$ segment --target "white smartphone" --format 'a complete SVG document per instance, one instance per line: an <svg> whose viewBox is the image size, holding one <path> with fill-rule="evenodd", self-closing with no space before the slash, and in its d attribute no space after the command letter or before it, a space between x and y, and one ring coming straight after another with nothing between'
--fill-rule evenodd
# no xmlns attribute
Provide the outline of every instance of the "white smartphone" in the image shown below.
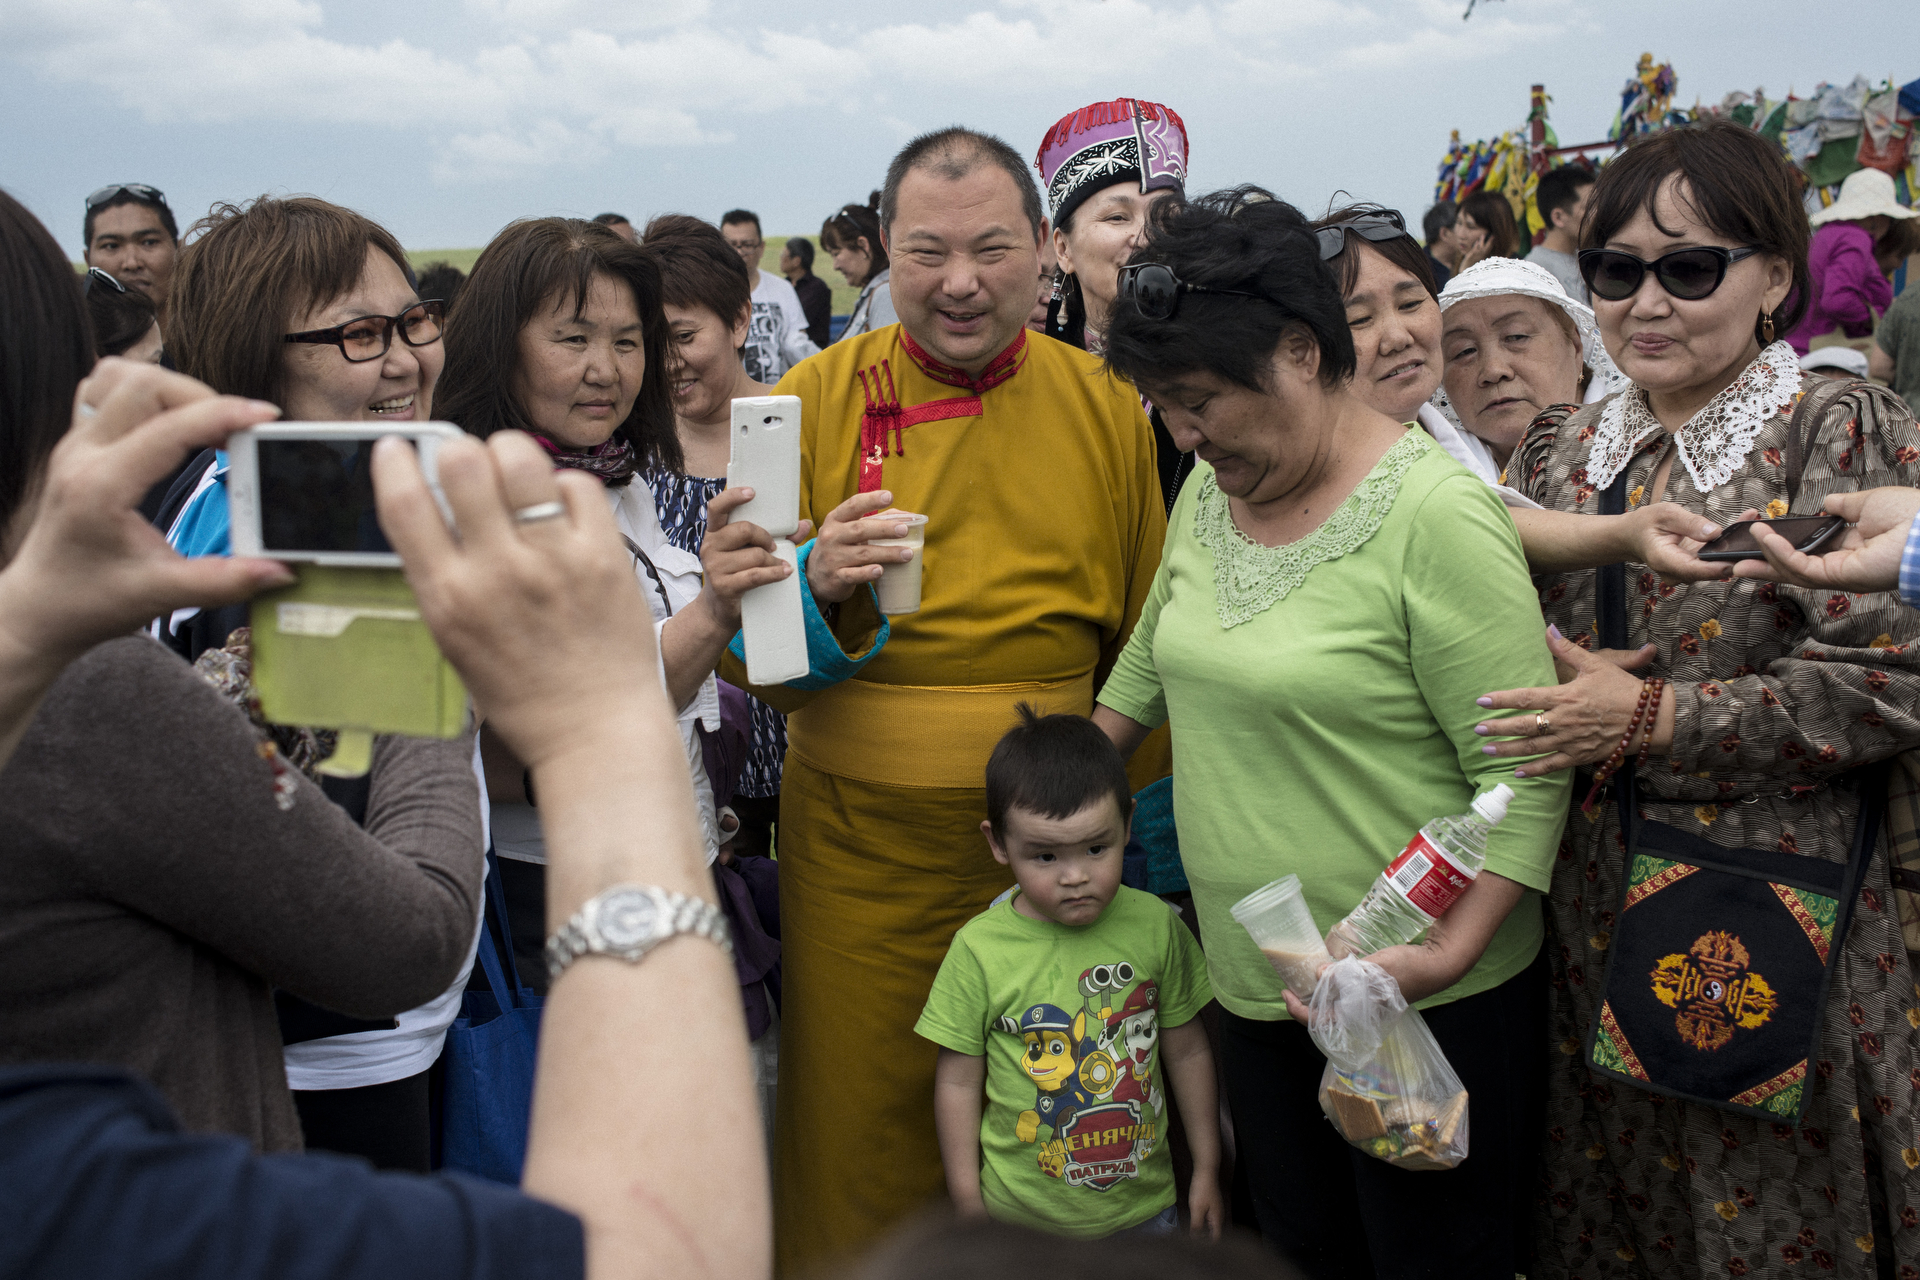
<svg viewBox="0 0 1920 1280"><path fill-rule="evenodd" d="M748 591L741 599L743 642L749 677L757 685L779 684L808 674L804 613L795 547L788 540L798 529L801 446L801 400L796 396L743 397L732 400L731 447L727 478L728 487L752 486L757 496L731 514L730 519L755 523L775 538L775 555L796 568L785 580Z"/></svg>
<svg viewBox="0 0 1920 1280"><path fill-rule="evenodd" d="M790 538L798 529L801 446L801 400L795 396L735 398L732 402L731 447L727 475L728 488L750 486L756 490L756 497L735 511L730 518L755 523L776 538Z"/></svg>
<svg viewBox="0 0 1920 1280"><path fill-rule="evenodd" d="M377 440L393 434L413 441L424 475L445 516L447 509L439 488L436 456L441 442L461 436L459 427L440 422L389 425L363 422L284 422L266 424L233 434L227 444L230 466L227 483L234 554L340 566L400 567L400 561L378 524L371 477L371 454Z"/></svg>
<svg viewBox="0 0 1920 1280"><path fill-rule="evenodd" d="M775 555L795 569L786 579L747 591L741 598L743 645L749 678L756 685L775 685L807 675L810 669L796 547L784 537L774 539Z"/></svg>

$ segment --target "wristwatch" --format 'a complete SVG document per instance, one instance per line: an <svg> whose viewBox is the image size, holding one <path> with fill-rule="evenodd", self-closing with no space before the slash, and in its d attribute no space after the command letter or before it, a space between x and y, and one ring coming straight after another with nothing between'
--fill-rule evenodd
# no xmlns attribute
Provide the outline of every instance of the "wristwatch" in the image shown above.
<svg viewBox="0 0 1920 1280"><path fill-rule="evenodd" d="M616 885L592 897L547 940L545 951L550 977L557 978L575 959L586 954L605 954L636 963L653 948L676 935L687 933L713 940L731 956L732 948L727 923L721 909L707 901L656 886Z"/></svg>

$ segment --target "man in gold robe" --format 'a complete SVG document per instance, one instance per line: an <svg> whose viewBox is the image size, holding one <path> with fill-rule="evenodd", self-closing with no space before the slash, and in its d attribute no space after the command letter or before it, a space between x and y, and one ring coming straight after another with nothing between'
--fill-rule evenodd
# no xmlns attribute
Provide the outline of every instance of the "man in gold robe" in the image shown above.
<svg viewBox="0 0 1920 1280"><path fill-rule="evenodd" d="M898 324L845 340L790 370L775 391L801 397L803 422L801 516L822 526L803 551L810 638L837 653L797 688L754 689L791 715L778 830L784 994L775 1166L777 1258L790 1275L855 1249L945 1191L932 1107L936 1047L912 1031L953 933L1012 884L983 841L985 761L1021 703L1089 715L1096 687L1125 643L1157 567L1165 530L1152 436L1138 396L1085 352L1026 330L1044 225L1038 193L1020 157L996 138L952 128L912 141L890 165L880 208ZM927 515L920 609L883 620L868 585L910 552L870 543L902 528L874 511L890 507ZM722 673L743 681L738 661Z"/></svg>

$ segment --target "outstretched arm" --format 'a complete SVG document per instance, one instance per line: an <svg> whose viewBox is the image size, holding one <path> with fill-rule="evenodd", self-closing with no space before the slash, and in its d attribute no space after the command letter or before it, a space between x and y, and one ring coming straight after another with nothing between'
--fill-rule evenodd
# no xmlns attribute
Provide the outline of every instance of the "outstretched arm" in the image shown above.
<svg viewBox="0 0 1920 1280"><path fill-rule="evenodd" d="M548 926L557 927L593 895L619 884L653 885L714 901L676 723L656 673L653 624L598 483L576 471L556 474L537 444L515 431L448 443L440 454L440 480L461 532L457 543L443 521L411 450L398 441L382 441L374 460L382 528L401 555L424 617L507 747L530 767L541 802L548 857ZM555 980L545 1006L523 1188L583 1220L589 1277L767 1276L771 1266L770 1195L738 991L730 956L711 941L684 933L654 948L637 964L602 955L583 956ZM563 518L518 525L511 511L558 499L568 508ZM699 1116L698 1142L660 1116Z"/></svg>
<svg viewBox="0 0 1920 1280"><path fill-rule="evenodd" d="M193 451L223 443L231 432L277 418L278 410L263 402L216 396L204 383L145 364L108 357L78 387L72 424L50 457L29 525L0 533L0 709L0 766L9 758L47 690L69 662L95 645L181 606L230 604L293 579L283 565L258 558L181 558L136 508L143 495Z"/></svg>

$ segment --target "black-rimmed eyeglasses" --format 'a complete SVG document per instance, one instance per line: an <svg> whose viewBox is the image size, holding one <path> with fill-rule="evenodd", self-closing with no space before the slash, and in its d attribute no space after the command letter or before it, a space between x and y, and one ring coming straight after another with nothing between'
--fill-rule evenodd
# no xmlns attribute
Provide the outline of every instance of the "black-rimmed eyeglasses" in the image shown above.
<svg viewBox="0 0 1920 1280"><path fill-rule="evenodd" d="M1685 300L1702 300L1718 290L1732 264L1765 251L1761 247L1745 246L1733 250L1715 245L1676 250L1649 262L1617 249L1584 249L1578 253L1578 268L1593 297L1615 302L1628 300L1639 290L1646 274L1651 271L1662 288L1674 297Z"/></svg>
<svg viewBox="0 0 1920 1280"><path fill-rule="evenodd" d="M124 193L137 199L166 206L167 202L163 193L158 189L149 185L137 183L125 183L105 186L86 196L85 206L89 211L115 199Z"/></svg>
<svg viewBox="0 0 1920 1280"><path fill-rule="evenodd" d="M1122 267L1119 274L1119 298L1130 301L1142 316L1151 320L1170 320L1177 311L1179 297L1186 293L1200 293L1241 297L1270 302L1264 295L1241 290L1219 288L1181 281L1169 266L1157 263L1143 263Z"/></svg>
<svg viewBox="0 0 1920 1280"><path fill-rule="evenodd" d="M90 267L86 273L84 284L85 292L90 292L97 284L106 287L121 295L127 292L126 286L109 273L97 267Z"/></svg>
<svg viewBox="0 0 1920 1280"><path fill-rule="evenodd" d="M1347 234L1356 235L1371 242L1381 242L1409 236L1402 217L1397 211L1387 211L1365 214L1316 230L1321 261L1327 261L1339 256L1344 251Z"/></svg>
<svg viewBox="0 0 1920 1280"><path fill-rule="evenodd" d="M335 326L285 335L286 343L324 344L337 345L347 361L359 363L384 357L390 349L394 333L398 331L403 342L410 347L422 347L439 340L444 327L445 303L439 299L417 303L396 316L362 316Z"/></svg>

